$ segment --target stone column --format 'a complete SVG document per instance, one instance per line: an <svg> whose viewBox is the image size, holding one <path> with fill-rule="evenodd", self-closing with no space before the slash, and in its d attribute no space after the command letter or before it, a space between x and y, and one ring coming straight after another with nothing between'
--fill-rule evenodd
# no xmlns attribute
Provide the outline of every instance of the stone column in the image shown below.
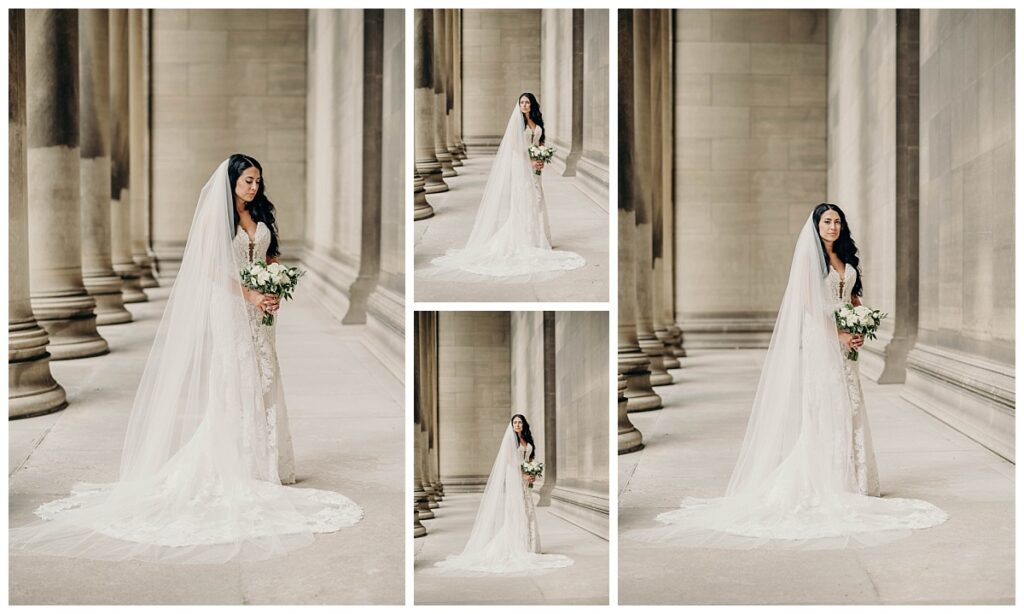
<svg viewBox="0 0 1024 614"><path fill-rule="evenodd" d="M131 247L132 257L139 270L141 288L157 287L158 283L154 275L153 262L150 246L149 217L149 132L148 75L149 59L148 55L147 9L129 9L129 117L130 171Z"/></svg>
<svg viewBox="0 0 1024 614"><path fill-rule="evenodd" d="M628 416L628 401L625 394L627 387L627 382L624 372L624 367L620 365L618 377L618 435L617 446L618 454L625 454L637 451L644 447L642 433L633 425Z"/></svg>
<svg viewBox="0 0 1024 614"><path fill-rule="evenodd" d="M636 198L636 174L635 87L633 25L634 9L619 10L618 31L619 63L619 100L618 231L619 235L618 258L618 346L617 350L619 370L626 378L627 386L625 394L630 412L662 408L661 398L653 391L650 381L649 360L638 344L636 328L636 268L634 264L636 228L634 206Z"/></svg>
<svg viewBox="0 0 1024 614"><path fill-rule="evenodd" d="M453 89L454 77L454 19L457 9L444 9L445 26L444 50L445 83L446 145L447 151L451 155L453 167L463 166L454 134L454 93Z"/></svg>
<svg viewBox="0 0 1024 614"><path fill-rule="evenodd" d="M584 89L585 55L584 51L585 41L585 9L572 9L572 45L571 92L571 103L572 123L569 150L566 154L563 176L577 176L577 166L582 155L583 146L584 118Z"/></svg>
<svg viewBox="0 0 1024 614"><path fill-rule="evenodd" d="M467 157L465 144L462 137L462 9L453 9L453 58L452 62L453 82L453 128L459 157L462 161Z"/></svg>
<svg viewBox="0 0 1024 614"><path fill-rule="evenodd" d="M109 27L111 127L111 207L112 253L114 269L124 281L123 296L126 303L147 301L147 297L142 290L140 278L141 273L132 256L130 172L129 43L128 9L111 9Z"/></svg>
<svg viewBox="0 0 1024 614"><path fill-rule="evenodd" d="M449 187L442 178L442 167L435 154L434 141L434 108L436 103L433 84L434 64L433 48L434 44L434 34L432 9L415 9L415 56L414 60L415 82L414 102L415 114L415 170L423 178L425 194L448 191ZM433 214L432 208L427 215L421 208L422 215L418 215L413 219L425 219Z"/></svg>
<svg viewBox="0 0 1024 614"><path fill-rule="evenodd" d="M67 406L65 390L52 378L49 362L50 355L47 351L48 335L36 322L30 299L27 190L26 121L26 71L25 58L26 30L24 9L9 9L9 269L9 331L8 335L9 369L9 418L16 418L49 413Z"/></svg>
<svg viewBox="0 0 1024 614"><path fill-rule="evenodd" d="M433 80L435 100L434 117L434 140L435 154L442 167L442 177L457 176L456 172L452 165L452 158L447 147L447 125L446 102L446 79L447 67L445 63L445 50L446 28L444 15L445 9L432 9L435 36L432 52L434 58L433 67Z"/></svg>
<svg viewBox="0 0 1024 614"><path fill-rule="evenodd" d="M635 128L637 141L636 178L635 202L636 230L635 239L636 299L637 303L636 322L637 337L641 348L650 360L650 380L653 387L672 383L672 377L665 369L663 361L664 344L656 337L653 318L654 308L653 267L653 196L655 191L651 140L655 139L656 130L652 124L653 103L651 99L652 84L654 75L652 63L652 10L634 10L635 83L637 100L634 110L636 118Z"/></svg>
<svg viewBox="0 0 1024 614"><path fill-rule="evenodd" d="M27 121L27 173L29 257L32 309L39 323L46 329L50 339L49 350L54 360L100 355L108 351L107 343L96 330L95 301L86 291L82 277L82 253L78 125L78 15L76 10L30 10L26 14Z"/></svg>
<svg viewBox="0 0 1024 614"><path fill-rule="evenodd" d="M557 380L556 331L555 312L545 311L543 315L543 350L544 386L544 428L543 439L545 465L542 486L539 491L537 506L551 506L552 492L556 487L558 482L558 431L557 408Z"/></svg>
<svg viewBox="0 0 1024 614"><path fill-rule="evenodd" d="M418 171L414 171L414 220L426 219L433 216L434 212L432 208L426 199L426 191L424 188L425 181Z"/></svg>
<svg viewBox="0 0 1024 614"><path fill-rule="evenodd" d="M80 150L80 193L82 217L82 274L86 289L96 302L96 323L102 325L132 322L132 315L124 306L122 295L122 280L113 270L111 254L111 235L109 125L110 113L109 94L108 11L103 9L84 9L79 12L79 47L80 117L79 128Z"/></svg>

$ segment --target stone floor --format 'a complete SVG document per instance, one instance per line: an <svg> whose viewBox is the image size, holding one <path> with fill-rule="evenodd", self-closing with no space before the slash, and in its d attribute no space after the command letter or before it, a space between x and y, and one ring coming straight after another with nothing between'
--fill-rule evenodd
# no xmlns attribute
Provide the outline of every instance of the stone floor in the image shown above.
<svg viewBox="0 0 1024 614"><path fill-rule="evenodd" d="M577 252L587 260L585 267L540 281L518 283L498 282L458 283L422 278L421 271L430 266L430 261L450 249L463 247L472 229L480 199L494 156L475 155L464 160L464 165L456 168L459 175L445 180L450 187L450 191L429 195L428 199L435 212L433 217L415 222L415 298L417 302L509 301L516 302L550 301L569 302L608 302L609 282L609 216L607 202L603 208L574 186L574 179L562 177L551 168L543 173L543 183L554 248Z"/></svg>
<svg viewBox="0 0 1024 614"><path fill-rule="evenodd" d="M435 562L462 551L472 526L481 494L452 493L447 495L435 512L437 518L423 522L428 531L428 536L414 539L415 561L414 570L415 604L545 605L608 604L609 587L608 578L608 542L550 513L547 507L536 508L543 552L562 554L574 559L574 565L541 575L521 577L491 576L464 578L431 575L428 571Z"/></svg>
<svg viewBox="0 0 1024 614"><path fill-rule="evenodd" d="M9 596L13 604L404 604L404 388L361 343L362 327L341 326L310 298L299 292L295 302L284 304L278 326L279 355L286 389L300 486L334 490L348 495L365 509L365 518L353 528L318 536L314 544L277 559L255 563L208 566L179 566L136 562L110 563L17 554L9 557ZM152 302L131 305L135 323L100 328L113 350L108 356L53 363L53 373L69 392L69 408L47 416L9 422L9 516L12 527L28 523L37 504L66 495L73 482L116 480L123 436L134 393L169 290L149 290Z"/></svg>
<svg viewBox="0 0 1024 614"><path fill-rule="evenodd" d="M855 550L788 552L667 548L619 539L619 601L623 604L1010 604L1014 603L1014 466L900 398L900 385L881 386L865 379L863 383L884 495L920 498L938 505L951 516L946 523L880 547ZM655 525L654 516L676 506L681 496L721 496L741 445L764 354L761 350L693 352L673 374L677 383L656 389L665 401L665 410L629 414L647 444L641 452L619 456L620 531Z"/></svg>

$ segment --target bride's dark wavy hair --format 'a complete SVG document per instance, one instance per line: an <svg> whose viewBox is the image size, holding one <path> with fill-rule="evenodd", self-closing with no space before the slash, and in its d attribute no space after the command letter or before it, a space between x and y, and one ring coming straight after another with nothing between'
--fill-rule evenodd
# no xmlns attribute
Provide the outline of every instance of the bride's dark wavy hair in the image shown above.
<svg viewBox="0 0 1024 614"><path fill-rule="evenodd" d="M516 100L521 100L524 96L528 98L530 102L530 110L529 117L534 123L542 128L540 143L542 146L545 142L546 130L543 130L544 126L543 118L540 105L533 93L523 92ZM526 117L524 113L524 125L526 122Z"/></svg>
<svg viewBox="0 0 1024 614"><path fill-rule="evenodd" d="M510 420L510 425L515 418L520 418L523 424L522 437L526 442L532 446L530 456L528 460L532 461L535 458L536 446L533 439L529 424L525 416L521 414L514 414ZM516 438L517 448L519 445L519 438Z"/></svg>
<svg viewBox="0 0 1024 614"><path fill-rule="evenodd" d="M228 167L228 175L233 197L237 182L246 169L253 167L259 169L261 178L256 196L251 202L246 203L245 207L254 221L264 223L270 231L271 237L266 256L267 260L280 256L278 234L275 218L275 208L272 202L266 197L266 181L262 166L255 158L238 153L230 155ZM240 222L240 217L232 199L232 210L236 230Z"/></svg>
<svg viewBox="0 0 1024 614"><path fill-rule="evenodd" d="M857 254L858 249L854 241L844 212L837 205L829 203L821 203L813 210L813 222L817 231L821 216L828 210L834 211L839 215L841 228L839 236L833 245L833 250L840 260L849 266L853 266L857 273L857 279L851 291L851 296L862 296L862 277L859 267L859 258ZM824 255L826 270L829 265L827 251L819 232L819 237Z"/></svg>

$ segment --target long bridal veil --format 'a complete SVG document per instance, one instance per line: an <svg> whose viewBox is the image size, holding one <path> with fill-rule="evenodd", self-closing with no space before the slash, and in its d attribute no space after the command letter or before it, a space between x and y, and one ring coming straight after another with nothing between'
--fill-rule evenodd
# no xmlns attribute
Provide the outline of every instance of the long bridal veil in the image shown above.
<svg viewBox="0 0 1024 614"><path fill-rule="evenodd" d="M181 563L213 563L270 558L312 543L314 533L334 531L357 523L363 513L357 504L336 492L280 486L276 456L268 442L268 421L254 347L230 245L233 236L232 197L225 160L215 171L201 192L182 260L135 397L127 427L118 482L110 484L76 484L69 497L41 505L35 512L44 520L10 531L11 548L34 553L106 560L132 559Z"/></svg>
<svg viewBox="0 0 1024 614"><path fill-rule="evenodd" d="M511 574L524 575L572 565L574 560L562 555L533 553L529 547L530 539L526 495L520 470L521 458L517 446L517 437L510 424L506 429L484 491L470 535L462 553L437 563L438 572L447 575Z"/></svg>
<svg viewBox="0 0 1024 614"><path fill-rule="evenodd" d="M526 124L517 104L513 109L486 182L472 230L464 248L447 250L447 254L431 260L436 268L427 271L428 276L453 277L469 280L511 278L506 281L517 281L536 275L576 269L586 264L584 258L573 252L552 249L545 233L541 198L535 194L535 179L528 151L530 143L526 135Z"/></svg>
<svg viewBox="0 0 1024 614"><path fill-rule="evenodd" d="M768 547L817 549L871 546L903 537L911 531L943 523L948 515L930 503L913 499L872 497L859 494L854 475L852 408L842 363L843 357L833 316L834 301L829 298L824 256L813 218L808 219L797 240L790 275L764 363L742 448L724 497L712 499L685 498L678 509L660 514L657 519L665 526L627 532L626 536L638 540L697 547L742 548Z"/></svg>

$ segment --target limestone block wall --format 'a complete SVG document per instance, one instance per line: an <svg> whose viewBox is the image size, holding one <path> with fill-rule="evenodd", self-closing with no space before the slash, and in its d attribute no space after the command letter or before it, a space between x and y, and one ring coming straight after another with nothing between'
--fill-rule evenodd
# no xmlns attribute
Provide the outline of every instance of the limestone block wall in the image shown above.
<svg viewBox="0 0 1024 614"><path fill-rule="evenodd" d="M462 15L462 137L467 146L496 147L505 129L510 114L522 92L539 92L541 83L541 13L540 9L518 10L494 9L463 9ZM546 101L541 98L542 110Z"/></svg>
<svg viewBox="0 0 1024 614"><path fill-rule="evenodd" d="M552 512L603 537L608 537L609 473L608 444L609 371L608 336L608 317L606 312L555 312L555 329L556 418L558 426L557 456L558 474L552 497Z"/></svg>
<svg viewBox="0 0 1024 614"><path fill-rule="evenodd" d="M482 490L496 455L499 443L511 416L510 363L510 314L506 312L440 312L438 324L438 425L441 482L447 491Z"/></svg>
<svg viewBox="0 0 1024 614"><path fill-rule="evenodd" d="M276 206L285 257L305 233L304 207L306 200L305 94L306 88L306 10L152 10L152 90L151 94L152 166L152 242L162 274L176 272L199 192L217 165L232 153L241 152L255 156L264 167L268 194Z"/></svg>
<svg viewBox="0 0 1024 614"><path fill-rule="evenodd" d="M868 357L883 348L891 338L898 312L896 304L897 279L896 270L897 220L896 157L896 10L834 10L829 12L828 115L828 201L838 204L845 212L860 253L864 287L863 303L891 314L883 323L879 340L870 344L861 368L864 375L876 375L881 366Z"/></svg>
<svg viewBox="0 0 1024 614"><path fill-rule="evenodd" d="M608 207L609 161L609 61L609 11L602 9L584 9L583 78L583 136L582 155L577 168L581 189L604 207Z"/></svg>
<svg viewBox="0 0 1024 614"><path fill-rule="evenodd" d="M796 235L812 209L826 195L827 12L820 10L685 10L675 10L674 35L675 147L674 197L676 317L685 334L687 347L745 347L766 345L786 281Z"/></svg>
<svg viewBox="0 0 1024 614"><path fill-rule="evenodd" d="M908 357L907 398L1007 458L1014 459L1014 125L1014 16L1012 11L977 10L973 11L921 10L920 23L920 317L917 344Z"/></svg>

